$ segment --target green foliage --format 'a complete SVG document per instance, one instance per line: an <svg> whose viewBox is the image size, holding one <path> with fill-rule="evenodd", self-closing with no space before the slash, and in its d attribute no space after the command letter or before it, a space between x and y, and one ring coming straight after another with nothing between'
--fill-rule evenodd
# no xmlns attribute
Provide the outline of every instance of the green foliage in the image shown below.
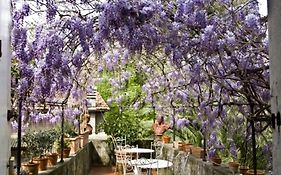
<svg viewBox="0 0 281 175"><path fill-rule="evenodd" d="M49 129L45 130L41 130L37 131L33 130L27 130L24 135L22 139L23 139L23 143L26 145L27 149L26 156L30 156L33 157L36 155L38 155L39 156L44 154L51 150L54 143L57 138L59 137L57 131L54 129Z"/></svg>
<svg viewBox="0 0 281 175"><path fill-rule="evenodd" d="M106 100L112 95L111 91L111 87L106 77L108 77L105 73L104 75L104 79L97 84L97 90L102 96L104 100Z"/></svg>
<svg viewBox="0 0 281 175"><path fill-rule="evenodd" d="M119 108L116 106L111 106L111 110L104 115L105 120L99 127L103 129L105 133L114 137L125 137L126 135L127 143L129 143L129 144L142 137L141 135L143 131L143 126L141 125L140 118L134 116L130 114L130 111L125 111L121 113L119 112Z"/></svg>
<svg viewBox="0 0 281 175"><path fill-rule="evenodd" d="M70 144L70 141L69 140L65 140L64 138L63 145L61 143L61 137L60 137L56 140L55 140L54 144L54 148L56 149L60 149L64 148L62 149L69 148Z"/></svg>
<svg viewBox="0 0 281 175"><path fill-rule="evenodd" d="M122 137L126 136L128 143L132 143L136 140L142 138L151 136L152 132L151 127L144 127L143 120L151 120L155 115L152 111L152 107L141 104L140 103L138 108L134 107L135 103L142 100L144 95L141 88L144 82L145 78L144 74L138 71L132 66L127 66L126 71L130 72L130 77L122 83L122 88L113 87L109 84L108 79L115 76L121 72L103 72L103 80L96 84L97 88L103 98L106 100L110 98L114 99L114 98L122 96L122 101L118 103L113 100L112 104L109 104L110 108L110 111L106 112L104 116L105 121L98 127L101 129L103 129L106 134L111 135L115 137Z"/></svg>
<svg viewBox="0 0 281 175"><path fill-rule="evenodd" d="M78 133L76 128L75 128L74 124L68 121L65 121L64 124L64 133L65 137L72 138L76 137L77 136L79 135L76 133ZM56 132L61 134L62 132L61 125L59 124L55 126L55 128Z"/></svg>
<svg viewBox="0 0 281 175"><path fill-rule="evenodd" d="M187 127L181 128L180 129L176 129L176 136L182 141L187 142L185 143L190 143L198 146L202 146L202 142L203 136L199 128L191 126Z"/></svg>

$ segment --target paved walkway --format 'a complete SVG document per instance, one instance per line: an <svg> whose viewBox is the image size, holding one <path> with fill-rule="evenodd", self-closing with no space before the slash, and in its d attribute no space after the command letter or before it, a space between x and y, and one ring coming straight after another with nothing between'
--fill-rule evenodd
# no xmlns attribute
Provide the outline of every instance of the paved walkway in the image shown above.
<svg viewBox="0 0 281 175"><path fill-rule="evenodd" d="M115 167L93 167L90 172L89 175L123 175L117 172L115 174ZM156 171L152 171L152 175L157 175L157 172ZM145 172L144 174L146 174Z"/></svg>
<svg viewBox="0 0 281 175"><path fill-rule="evenodd" d="M89 174L90 175L113 175L115 174L114 171L114 167L93 167ZM116 174L117 175L117 172Z"/></svg>

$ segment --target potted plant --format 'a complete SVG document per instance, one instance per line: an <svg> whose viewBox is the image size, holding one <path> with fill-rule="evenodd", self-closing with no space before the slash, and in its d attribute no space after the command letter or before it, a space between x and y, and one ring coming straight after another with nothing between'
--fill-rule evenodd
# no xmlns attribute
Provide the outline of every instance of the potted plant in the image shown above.
<svg viewBox="0 0 281 175"><path fill-rule="evenodd" d="M32 161L28 162L23 162L21 165L23 172L28 173L26 174L38 175L39 167L39 163L36 163Z"/></svg>
<svg viewBox="0 0 281 175"><path fill-rule="evenodd" d="M33 160L36 162L40 163L39 166L39 171L46 170L47 168L49 156L47 156L47 154L52 152L52 147L55 141L58 137L58 133L54 130L56 129L45 129L47 130L42 130L38 131L36 135L38 148L39 148L39 157L35 157Z"/></svg>
<svg viewBox="0 0 281 175"><path fill-rule="evenodd" d="M54 152L52 153L47 153L46 156L48 159L48 166L51 166L49 167L54 166L57 164L58 154L59 153Z"/></svg>
<svg viewBox="0 0 281 175"><path fill-rule="evenodd" d="M229 163L228 161L228 166L230 170L231 170L235 173L237 173L239 169L239 165L240 165L238 161L237 160L237 150L236 145L234 141L232 141L229 145L229 152L232 160Z"/></svg>
<svg viewBox="0 0 281 175"><path fill-rule="evenodd" d="M176 137L177 137L181 140L179 146L179 150L187 152L191 152L191 150L193 147L195 151L193 152L198 152L197 157L203 157L203 152L201 153L202 148L194 146L202 144L201 139L202 141L202 134L199 129L193 126L187 125L189 126L185 126L179 125L181 124L177 122L176 131Z"/></svg>
<svg viewBox="0 0 281 175"><path fill-rule="evenodd" d="M62 145L61 140L60 138L56 140L54 144L55 149L56 149L58 154L61 156L61 150L63 154L63 158L68 158L70 153L70 141L65 139L64 138L63 143Z"/></svg>
<svg viewBox="0 0 281 175"><path fill-rule="evenodd" d="M211 148L209 152L209 157L211 161L214 166L218 166L220 165L222 161L220 156L219 153L219 149L221 148Z"/></svg>
<svg viewBox="0 0 281 175"><path fill-rule="evenodd" d="M80 140L81 140L78 134L77 133L76 129L74 125L75 124L73 124L69 122L65 122L64 129L65 136L65 140L68 140L70 143L70 155L72 155L76 154L80 147Z"/></svg>
<svg viewBox="0 0 281 175"><path fill-rule="evenodd" d="M45 145L45 156L47 157L48 161L48 166L53 166L57 164L57 162L58 154L55 152L53 152L53 147L55 140L57 140L59 138L59 134L56 129L49 129L51 130L47 130L47 131L49 142L48 141Z"/></svg>
<svg viewBox="0 0 281 175"><path fill-rule="evenodd" d="M256 173L256 175L265 175L265 171L261 170L257 170ZM255 175L254 172L254 170L250 169L252 170L248 170L247 173L247 175Z"/></svg>
<svg viewBox="0 0 281 175"><path fill-rule="evenodd" d="M245 165L239 167L240 173L240 174L245 175L247 175L247 170L248 172L249 168L248 166L243 166Z"/></svg>
<svg viewBox="0 0 281 175"><path fill-rule="evenodd" d="M163 135L162 138L163 143L170 143L171 137L167 135Z"/></svg>
<svg viewBox="0 0 281 175"><path fill-rule="evenodd" d="M195 146L191 146L190 149L191 154L195 157L198 158L203 158L204 154L204 149L201 147Z"/></svg>
<svg viewBox="0 0 281 175"><path fill-rule="evenodd" d="M236 161L232 161L228 163L229 169L231 170L235 173L237 173L239 169L239 165L241 165Z"/></svg>
<svg viewBox="0 0 281 175"><path fill-rule="evenodd" d="M163 143L170 143L172 134L172 130L168 129L165 131L164 132L161 138L161 139Z"/></svg>
<svg viewBox="0 0 281 175"><path fill-rule="evenodd" d="M30 173L34 175L38 175L39 167L39 163L37 163L33 161L33 157L38 153L38 149L36 141L35 133L33 131L29 130L27 130L23 136L23 143L26 147L26 149L24 152L24 156L25 158L29 158L29 161L26 161L21 164L22 170L27 173Z"/></svg>

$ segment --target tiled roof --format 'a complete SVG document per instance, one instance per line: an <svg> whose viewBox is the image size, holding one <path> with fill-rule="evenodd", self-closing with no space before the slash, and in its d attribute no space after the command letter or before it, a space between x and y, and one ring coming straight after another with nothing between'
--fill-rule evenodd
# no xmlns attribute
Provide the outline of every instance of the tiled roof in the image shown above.
<svg viewBox="0 0 281 175"><path fill-rule="evenodd" d="M110 109L108 105L106 103L102 97L99 93L100 92L94 91L94 93L93 94L88 96L88 100L89 98L93 100L91 101L90 102L90 103L88 107L88 110L91 111L106 111Z"/></svg>

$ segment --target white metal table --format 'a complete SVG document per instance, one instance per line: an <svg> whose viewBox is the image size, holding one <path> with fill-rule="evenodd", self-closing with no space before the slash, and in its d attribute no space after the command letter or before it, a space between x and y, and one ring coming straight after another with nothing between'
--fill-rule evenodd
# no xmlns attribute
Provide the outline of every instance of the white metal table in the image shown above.
<svg viewBox="0 0 281 175"><path fill-rule="evenodd" d="M154 152L154 150L152 149L142 148L134 147L132 148L126 148L118 150L115 150L116 155L117 154L120 154L121 158L121 162L121 163L125 163L125 167L126 166L127 166L126 164L129 164L133 166L134 167L134 171L138 171L136 166L131 163L132 160L126 160L125 159L127 159L127 156L125 155L132 154L130 155L134 154L135 155L136 153L136 159L134 160L138 160L139 156L139 154L143 154L148 153L150 154ZM124 174L126 174L125 172L124 170ZM123 155L123 157L122 159L122 155ZM136 172L135 174L137 174ZM124 160L122 160L123 159L124 159Z"/></svg>
<svg viewBox="0 0 281 175"><path fill-rule="evenodd" d="M151 169L156 169L167 168L173 166L173 163L169 161L160 159L134 159L136 160L131 160L130 163L137 168L135 168L135 174L137 174L139 173L138 169L148 169L147 173L150 174L151 174Z"/></svg>
<svg viewBox="0 0 281 175"><path fill-rule="evenodd" d="M143 148L139 148L135 147L137 148L126 148L121 150L127 153L152 153L155 151L152 149Z"/></svg>

